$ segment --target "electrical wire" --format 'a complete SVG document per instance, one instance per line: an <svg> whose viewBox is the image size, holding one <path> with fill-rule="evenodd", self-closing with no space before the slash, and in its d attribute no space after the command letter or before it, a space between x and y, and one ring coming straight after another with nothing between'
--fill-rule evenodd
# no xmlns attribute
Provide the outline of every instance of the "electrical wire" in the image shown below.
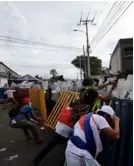
<svg viewBox="0 0 134 166"><path fill-rule="evenodd" d="M105 1L105 3L100 13L100 17L101 16L104 10L107 3L107 1Z"/></svg>
<svg viewBox="0 0 134 166"><path fill-rule="evenodd" d="M109 28L97 42L95 46L94 47L102 40L105 36L112 28L118 21L121 17L127 10L131 5L133 2L132 0L131 2L125 9L121 14L114 22Z"/></svg>
<svg viewBox="0 0 134 166"><path fill-rule="evenodd" d="M104 4L104 5L100 11L100 13L99 11L96 15L96 21L99 17L100 18L106 6L107 2L106 0ZM97 17L98 15L98 18Z"/></svg>
<svg viewBox="0 0 134 166"><path fill-rule="evenodd" d="M70 46L57 45L46 43L39 42L27 40L15 38L6 36L0 36L0 40L2 41L11 42L18 43L16 42L23 44L38 45L52 47L66 49L74 49L79 50L82 48L68 47Z"/></svg>
<svg viewBox="0 0 134 166"><path fill-rule="evenodd" d="M103 30L100 32L98 32L99 34L94 41L94 42L91 43L92 47L98 40L105 32L113 23L124 10L126 3L127 2L124 2L118 6L118 9L117 7L113 15L112 16L103 27Z"/></svg>
<svg viewBox="0 0 134 166"><path fill-rule="evenodd" d="M55 51L66 51L64 52L69 51L75 51L77 50L72 50L68 49L70 50L66 50L62 49L64 50L51 49L44 48L38 47L33 47L35 48L31 47L22 46L14 45L4 44L0 44L0 46L11 47L18 48L22 48L26 49L24 48L29 49L38 49L42 50ZM80 51L80 52L82 51L78 50L76 51Z"/></svg>
<svg viewBox="0 0 134 166"><path fill-rule="evenodd" d="M93 43L96 38L97 37L99 33L102 29L105 24L106 21L107 23L107 21L115 9L118 5L118 4L117 0L116 2L114 2L108 13L104 19L102 23L98 29L98 30L94 37L92 38L91 43Z"/></svg>

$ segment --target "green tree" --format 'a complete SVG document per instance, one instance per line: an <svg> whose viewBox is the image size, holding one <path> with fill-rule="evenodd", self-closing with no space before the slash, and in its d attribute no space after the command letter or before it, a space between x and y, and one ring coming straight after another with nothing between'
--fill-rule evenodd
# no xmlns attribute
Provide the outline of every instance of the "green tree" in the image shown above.
<svg viewBox="0 0 134 166"><path fill-rule="evenodd" d="M103 74L101 72L102 66L102 62L98 57L92 56L90 58L90 63L91 75L98 75ZM81 55L83 56L78 56L71 62L76 68L80 68L80 59L81 61L81 68L85 74L86 72L87 74L87 64L86 67L86 71L85 68L85 63L87 63L87 56L85 56Z"/></svg>

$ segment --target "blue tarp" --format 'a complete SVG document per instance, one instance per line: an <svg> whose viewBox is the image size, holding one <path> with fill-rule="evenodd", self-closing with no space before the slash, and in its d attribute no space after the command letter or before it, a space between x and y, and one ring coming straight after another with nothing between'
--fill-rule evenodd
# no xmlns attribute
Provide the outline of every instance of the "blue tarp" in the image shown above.
<svg viewBox="0 0 134 166"><path fill-rule="evenodd" d="M102 166L132 166L133 164L133 101L129 100L119 99L113 99L112 103L112 107L113 107L116 113L116 114L120 119L120 140L118 141L114 141L112 140L108 137L104 136L104 143L103 162Z"/></svg>
<svg viewBox="0 0 134 166"><path fill-rule="evenodd" d="M8 97L5 95L4 94L5 89L4 88L0 88L0 99L6 99Z"/></svg>

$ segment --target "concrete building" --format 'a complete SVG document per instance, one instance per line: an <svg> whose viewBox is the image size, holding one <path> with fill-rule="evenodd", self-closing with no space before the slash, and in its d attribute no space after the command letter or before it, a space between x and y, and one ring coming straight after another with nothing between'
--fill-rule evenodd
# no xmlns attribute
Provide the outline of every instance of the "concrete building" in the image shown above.
<svg viewBox="0 0 134 166"><path fill-rule="evenodd" d="M116 73L118 71L123 72L127 74L133 74L133 38L127 38L125 39L120 39L117 44L111 56L110 63L110 70L114 73Z"/></svg>
<svg viewBox="0 0 134 166"><path fill-rule="evenodd" d="M0 87L2 87L6 84L8 84L8 80L11 79L16 79L20 77L20 75L19 75L7 66L3 63L1 61L0 63Z"/></svg>

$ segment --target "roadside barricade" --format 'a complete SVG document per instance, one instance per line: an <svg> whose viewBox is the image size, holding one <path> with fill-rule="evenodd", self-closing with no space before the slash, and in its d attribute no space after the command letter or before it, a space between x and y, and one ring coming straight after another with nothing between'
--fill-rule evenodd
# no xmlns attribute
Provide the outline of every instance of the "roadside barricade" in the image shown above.
<svg viewBox="0 0 134 166"><path fill-rule="evenodd" d="M45 126L47 127L51 127L49 128L55 129L56 124L58 121L59 115L62 108L68 106L69 104L77 99L78 96L79 98L79 93L68 91L62 91L59 98L58 99L55 106L54 107L47 120L46 121Z"/></svg>
<svg viewBox="0 0 134 166"><path fill-rule="evenodd" d="M49 128L55 129L56 124L58 121L59 115L62 108L67 106L72 102L76 100L79 96L79 93L75 92L67 91L62 91L60 96L57 101L56 104L53 109L50 115L49 115L47 120L46 121L45 126L47 127L51 127ZM95 104L93 107L93 112L97 112L96 111L98 108L99 107ZM110 103L111 105L111 102Z"/></svg>
<svg viewBox="0 0 134 166"><path fill-rule="evenodd" d="M46 118L46 114L47 116L46 111L47 113L46 109L45 98L45 94L43 89L38 89L32 88L34 89L29 89L29 95L33 108L37 109L38 111L39 109L42 116L44 121L45 121L47 117Z"/></svg>
<svg viewBox="0 0 134 166"><path fill-rule="evenodd" d="M5 89L4 88L0 88L0 104L3 104L4 102L7 98L6 94L5 96L4 93Z"/></svg>
<svg viewBox="0 0 134 166"><path fill-rule="evenodd" d="M118 141L113 141L109 138L107 137L103 138L105 139L104 156L103 160L103 166L132 166L133 164L133 101L131 100L117 99L113 99L112 102L112 106L115 111L116 115L120 118L120 140Z"/></svg>

